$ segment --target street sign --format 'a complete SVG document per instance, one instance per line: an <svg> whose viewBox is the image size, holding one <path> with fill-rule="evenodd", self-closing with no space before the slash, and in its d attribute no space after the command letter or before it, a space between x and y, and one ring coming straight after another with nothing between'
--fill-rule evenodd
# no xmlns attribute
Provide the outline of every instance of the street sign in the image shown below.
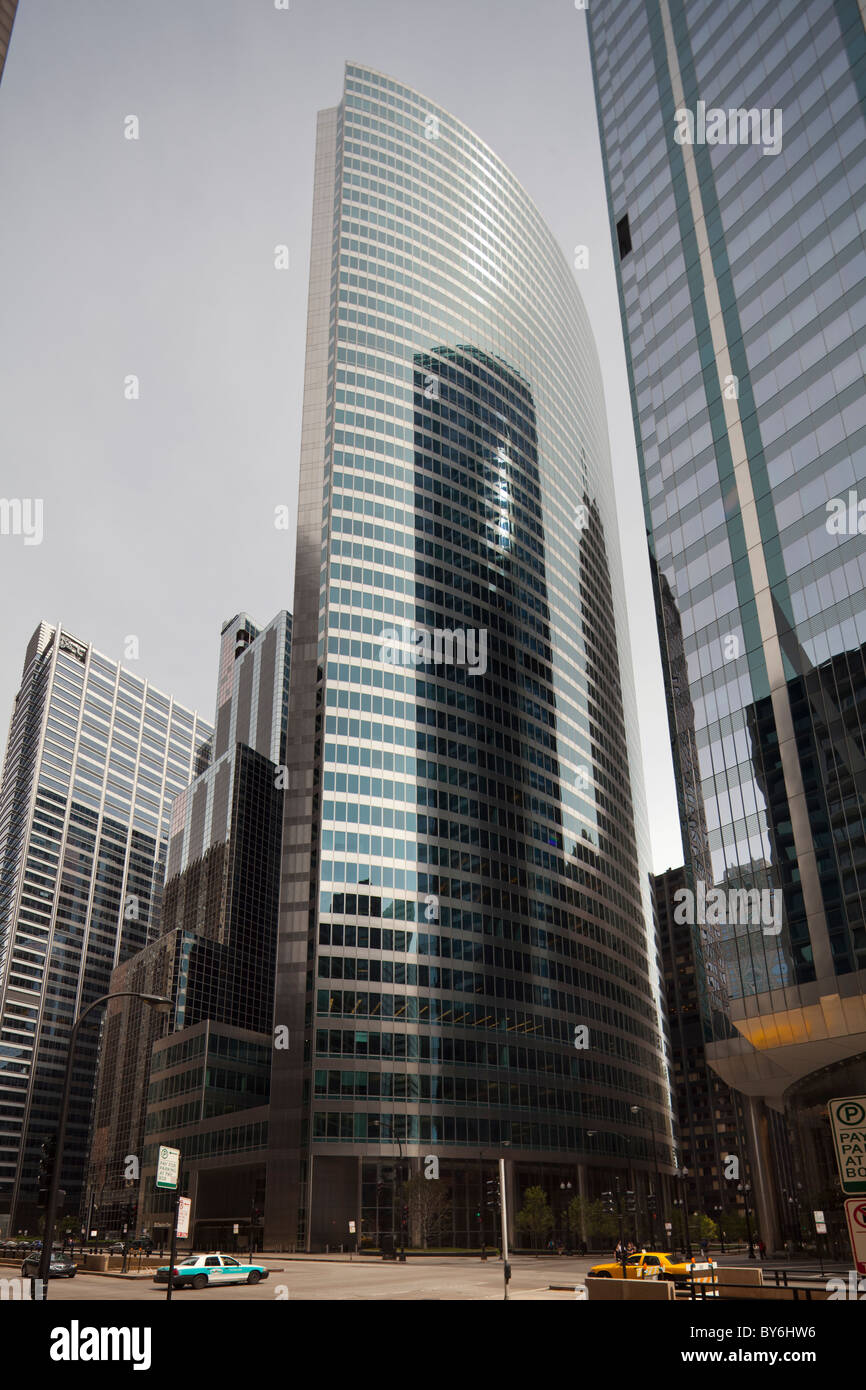
<svg viewBox="0 0 866 1390"><path fill-rule="evenodd" d="M348 1223L349 1234L356 1234L356 1223L354 1220L350 1220Z"/></svg>
<svg viewBox="0 0 866 1390"><path fill-rule="evenodd" d="M667 1220L664 1224L666 1231L671 1232L672 1230L672 1223Z"/></svg>
<svg viewBox="0 0 866 1390"><path fill-rule="evenodd" d="M190 1216L191 1208L191 1199L186 1197L180 1197L178 1201L178 1211L176 1233L178 1238L184 1239L188 1237L189 1233Z"/></svg>
<svg viewBox="0 0 866 1390"><path fill-rule="evenodd" d="M239 1234L239 1223L233 1223L233 1234Z"/></svg>
<svg viewBox="0 0 866 1390"><path fill-rule="evenodd" d="M855 1265L858 1274L866 1274L866 1200L857 1197L847 1199L844 1204L845 1212Z"/></svg>
<svg viewBox="0 0 866 1390"><path fill-rule="evenodd" d="M166 1189L177 1189L180 1165L180 1150L166 1146L160 1145L158 1152L158 1160L156 1176L156 1187Z"/></svg>
<svg viewBox="0 0 866 1390"><path fill-rule="evenodd" d="M828 1107L838 1168L843 1193L855 1195L866 1194L866 1095L829 1100Z"/></svg>
<svg viewBox="0 0 866 1390"><path fill-rule="evenodd" d="M827 1234L827 1229L823 1211L815 1210L813 1213L816 1231L817 1234Z"/></svg>

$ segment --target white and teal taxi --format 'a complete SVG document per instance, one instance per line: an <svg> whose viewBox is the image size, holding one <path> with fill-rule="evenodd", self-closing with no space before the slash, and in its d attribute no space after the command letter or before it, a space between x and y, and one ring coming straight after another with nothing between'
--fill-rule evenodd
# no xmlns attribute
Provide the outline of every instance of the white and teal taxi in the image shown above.
<svg viewBox="0 0 866 1390"><path fill-rule="evenodd" d="M199 1290L210 1286L240 1283L255 1284L268 1277L268 1270L264 1265L242 1263L230 1256L217 1252L188 1257L178 1262L172 1270L174 1288L191 1287ZM154 1276L155 1282L168 1283L169 1267L164 1266L157 1269Z"/></svg>

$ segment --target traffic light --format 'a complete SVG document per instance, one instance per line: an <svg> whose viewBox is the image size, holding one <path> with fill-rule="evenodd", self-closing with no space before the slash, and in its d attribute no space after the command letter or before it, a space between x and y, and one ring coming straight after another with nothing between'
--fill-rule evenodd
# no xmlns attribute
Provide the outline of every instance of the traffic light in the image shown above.
<svg viewBox="0 0 866 1390"><path fill-rule="evenodd" d="M38 1173L38 1186L37 1207L47 1207L50 1188L54 1171L56 1159L56 1136L52 1136L43 1142L41 1149L41 1156Z"/></svg>
<svg viewBox="0 0 866 1390"><path fill-rule="evenodd" d="M625 1209L628 1214L636 1214L636 1200L635 1191L627 1190L625 1194Z"/></svg>
<svg viewBox="0 0 866 1390"><path fill-rule="evenodd" d="M613 1214L616 1209L613 1191L608 1190L601 1193L601 1199L604 1212L608 1214Z"/></svg>
<svg viewBox="0 0 866 1390"><path fill-rule="evenodd" d="M485 1181L485 1190L486 1194L485 1201L486 1206L490 1209L499 1210L501 1203L500 1185L498 1178L492 1178Z"/></svg>

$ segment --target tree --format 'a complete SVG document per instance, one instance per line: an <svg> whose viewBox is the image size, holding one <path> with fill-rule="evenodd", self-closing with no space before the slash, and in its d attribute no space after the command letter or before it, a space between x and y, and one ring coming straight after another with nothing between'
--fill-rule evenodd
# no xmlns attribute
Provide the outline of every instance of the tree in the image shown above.
<svg viewBox="0 0 866 1390"><path fill-rule="evenodd" d="M600 1200L589 1201L576 1194L571 1200L567 1209L566 1216L569 1232L576 1241L583 1240L585 1231L586 1238L598 1237L613 1242L618 1238L618 1221L615 1213L606 1212Z"/></svg>
<svg viewBox="0 0 866 1390"><path fill-rule="evenodd" d="M533 1246L537 1246L538 1238L549 1234L554 1224L554 1216L549 1204L546 1192L539 1186L528 1187L524 1195L524 1203L515 1221L519 1229L527 1231L532 1238Z"/></svg>
<svg viewBox="0 0 866 1390"><path fill-rule="evenodd" d="M729 1210L724 1216L720 1224L726 1240L734 1240L739 1241L745 1239L747 1235L747 1226L744 1212L737 1210Z"/></svg>
<svg viewBox="0 0 866 1390"><path fill-rule="evenodd" d="M421 1175L416 1175L404 1183L402 1189L402 1198L408 1208L410 1230L420 1238L422 1248L427 1250L430 1239L439 1234L441 1225L451 1209L448 1190L439 1179L427 1179Z"/></svg>
<svg viewBox="0 0 866 1390"><path fill-rule="evenodd" d="M699 1244L702 1240L713 1241L718 1240L718 1229L716 1223L703 1213L694 1212L689 1216L688 1225L690 1238L693 1243Z"/></svg>

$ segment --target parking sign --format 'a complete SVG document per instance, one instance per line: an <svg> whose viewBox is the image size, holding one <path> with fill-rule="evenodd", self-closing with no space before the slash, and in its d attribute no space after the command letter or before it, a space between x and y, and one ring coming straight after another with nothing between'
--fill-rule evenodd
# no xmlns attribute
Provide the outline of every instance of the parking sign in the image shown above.
<svg viewBox="0 0 866 1390"><path fill-rule="evenodd" d="M853 1195L866 1194L866 1095L829 1100L828 1107L841 1186L844 1193Z"/></svg>
<svg viewBox="0 0 866 1390"><path fill-rule="evenodd" d="M177 1189L180 1163L180 1149L160 1145L158 1152L158 1160L156 1176L156 1188Z"/></svg>

